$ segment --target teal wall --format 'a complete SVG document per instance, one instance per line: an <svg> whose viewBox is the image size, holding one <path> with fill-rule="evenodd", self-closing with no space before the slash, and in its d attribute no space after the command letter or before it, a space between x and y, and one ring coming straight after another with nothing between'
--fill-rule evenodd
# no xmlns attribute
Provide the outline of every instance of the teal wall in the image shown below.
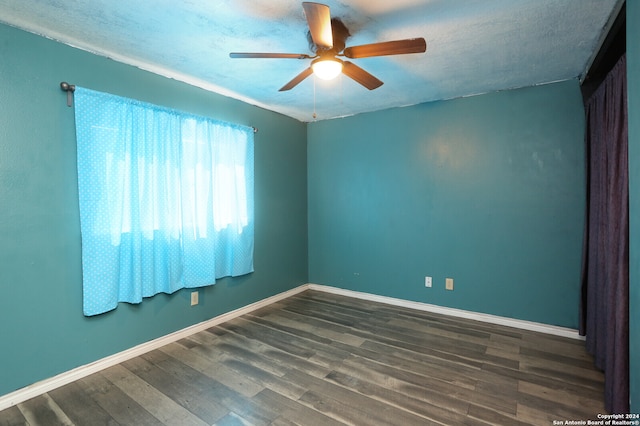
<svg viewBox="0 0 640 426"><path fill-rule="evenodd" d="M408 107L313 123L308 126L309 282L414 301L573 328L578 328L580 273L585 203L584 114L578 81L568 82ZM454 291L444 290L445 277L454 278ZM433 276L433 289L424 287L424 276Z"/></svg>
<svg viewBox="0 0 640 426"><path fill-rule="evenodd" d="M306 125L295 120L66 46L0 24L0 335L3 343L0 352L0 395L150 340L303 284L307 281ZM82 314L81 252L76 171L73 109L66 106L66 94L58 88L61 81L122 95L223 120L259 127L255 145L255 273L241 278L220 280L216 285L200 290L200 305L190 308L188 291L182 291L170 296L162 294L146 300L140 305L121 304L114 312L86 319Z"/></svg>
<svg viewBox="0 0 640 426"><path fill-rule="evenodd" d="M630 387L631 413L640 413L640 25L640 1L627 1L626 7L627 13L627 69L628 91L629 179L630 253Z"/></svg>

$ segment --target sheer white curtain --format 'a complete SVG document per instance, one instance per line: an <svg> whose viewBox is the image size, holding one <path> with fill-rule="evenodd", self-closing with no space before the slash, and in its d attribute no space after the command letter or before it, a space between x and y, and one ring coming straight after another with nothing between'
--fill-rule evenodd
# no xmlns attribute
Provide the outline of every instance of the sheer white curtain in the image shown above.
<svg viewBox="0 0 640 426"><path fill-rule="evenodd" d="M75 90L75 101L78 171L81 221L84 315L95 315L114 309L119 302L139 303L144 298L161 292L170 293L185 287L191 288L214 284L217 277L244 275L253 271L253 129L214 120L79 87Z"/></svg>

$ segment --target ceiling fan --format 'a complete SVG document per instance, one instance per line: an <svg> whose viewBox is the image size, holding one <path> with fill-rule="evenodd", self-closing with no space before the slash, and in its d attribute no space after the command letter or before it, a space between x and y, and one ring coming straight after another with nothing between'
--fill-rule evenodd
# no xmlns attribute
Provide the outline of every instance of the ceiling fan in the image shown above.
<svg viewBox="0 0 640 426"><path fill-rule="evenodd" d="M342 73L368 89L372 90L381 86L383 82L360 67L349 61L340 59L339 57L354 59L379 56L419 53L424 53L426 49L426 42L424 38L416 38L376 43L356 46L346 47L346 39L351 35L340 19L330 17L330 10L327 5L311 2L302 2L309 29L308 34L310 48L315 55L282 53L230 53L230 58L271 58L312 59L311 65L278 90L285 91L292 89L312 74L327 80L331 79Z"/></svg>

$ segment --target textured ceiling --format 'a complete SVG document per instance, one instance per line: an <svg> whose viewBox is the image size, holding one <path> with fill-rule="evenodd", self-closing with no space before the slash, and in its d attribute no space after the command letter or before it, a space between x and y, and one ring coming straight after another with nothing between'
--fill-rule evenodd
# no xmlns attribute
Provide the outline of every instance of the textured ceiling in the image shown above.
<svg viewBox="0 0 640 426"><path fill-rule="evenodd" d="M388 108L560 81L582 76L599 46L612 16L617 13L622 0L376 0L324 1L330 8L332 17L340 17L352 33L347 46L424 36L427 42L427 53L351 60L384 82L380 88L370 91L344 76L329 82L310 77L289 92L278 92L280 88L309 65L309 60L287 59L230 59L229 52L261 52L310 53L306 37L307 25L300 0L139 0L127 2L112 0L1 0L0 21L95 53L305 121L321 120Z"/></svg>

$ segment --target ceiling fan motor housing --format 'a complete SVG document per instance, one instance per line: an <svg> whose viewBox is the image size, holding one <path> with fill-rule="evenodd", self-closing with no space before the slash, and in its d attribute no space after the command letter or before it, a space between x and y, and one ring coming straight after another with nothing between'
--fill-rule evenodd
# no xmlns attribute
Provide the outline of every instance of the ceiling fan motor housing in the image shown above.
<svg viewBox="0 0 640 426"><path fill-rule="evenodd" d="M329 49L318 47L314 42L310 31L307 31L307 38L310 50L315 54L320 55L326 52L330 52L335 55L343 51L346 46L346 40L351 35L348 29L342 21L338 18L331 18L331 25L333 41L333 46Z"/></svg>

